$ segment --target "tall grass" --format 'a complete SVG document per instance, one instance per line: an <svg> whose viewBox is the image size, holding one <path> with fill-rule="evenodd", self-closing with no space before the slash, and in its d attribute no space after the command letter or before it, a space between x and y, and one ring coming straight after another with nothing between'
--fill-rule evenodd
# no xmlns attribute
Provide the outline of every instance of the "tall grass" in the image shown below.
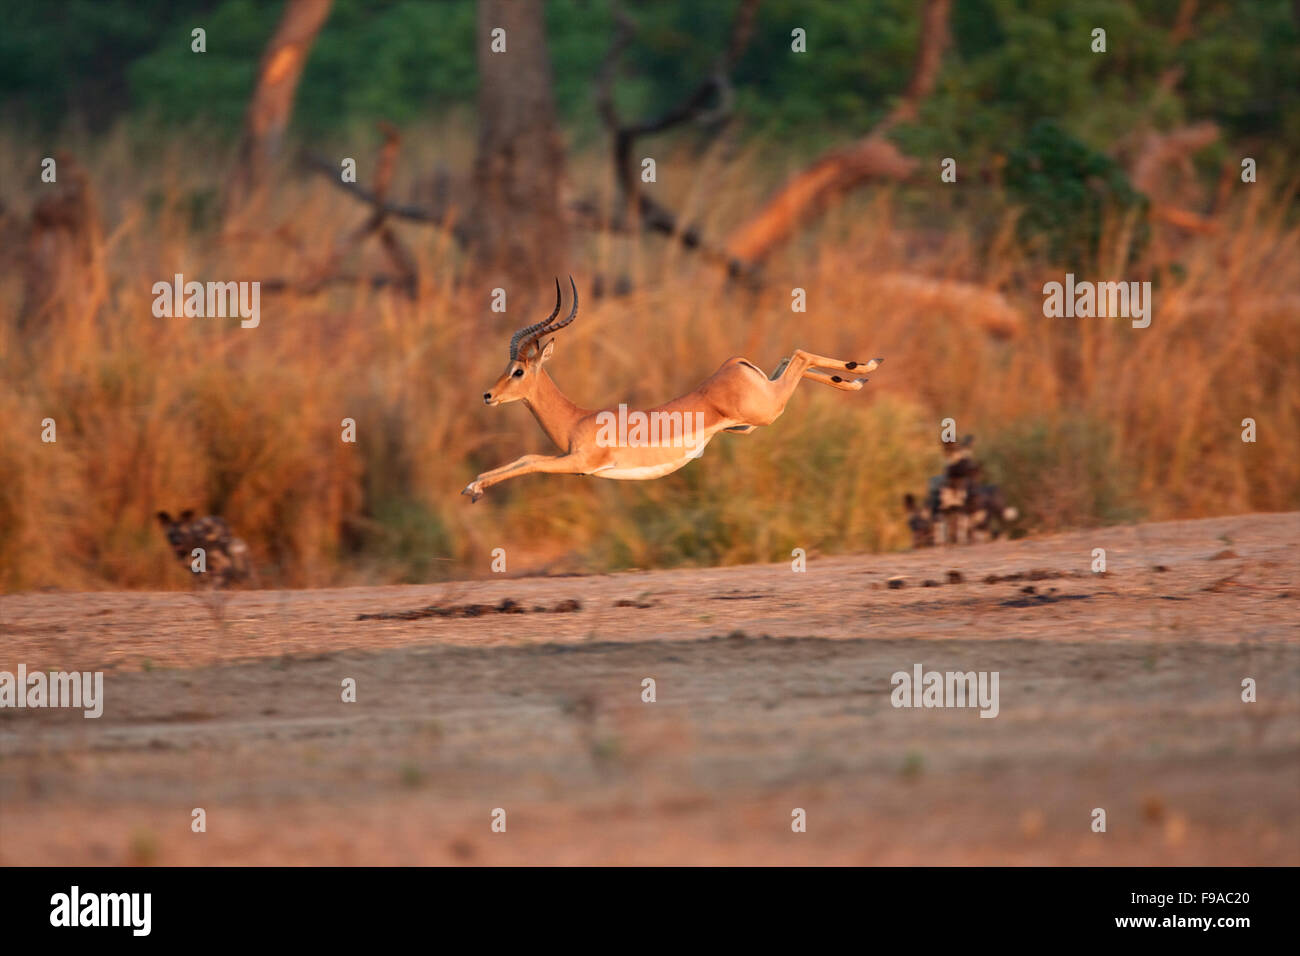
<svg viewBox="0 0 1300 956"><path fill-rule="evenodd" d="M479 397L504 366L508 333L546 308L546 290L509 289L505 318L489 311L490 290L471 283L449 238L432 230L399 226L422 265L420 296L337 287L313 296L263 294L261 327L241 330L236 319L154 319L150 286L177 273L204 281L298 275L364 214L330 185L286 173L261 230L223 242L208 215L223 166L205 146L177 140L158 154L145 154L122 132L76 148L95 185L106 228L102 254L92 268L63 276L60 305L19 333L20 274L0 270L0 587L185 587L152 517L160 509L221 513L250 544L266 584L289 586L421 580L486 573L493 548L506 547L509 570L578 570L784 560L796 546L811 553L900 548L908 541L898 499L939 469L939 421L973 434L1031 529L1300 507L1300 384L1300 242L1292 193L1244 186L1213 234L1178 241L1175 270L1148 260L1134 276L1122 230L1113 230L1093 279L1158 278L1153 324L1141 331L1118 319L1043 319L1041 286L1063 272L1015 245L1011 212L952 215L944 232L907 228L899 196L865 193L837 209L772 263L762 292L740 292L690 253L656 239L579 238L573 272L585 291L596 273L630 275L635 291L615 300L586 296L579 320L562 335L549 370L577 403L650 405L689 390L731 354L743 354L769 371L795 347L852 359L886 358L864 391L852 395L804 383L779 421L748 436L719 435L698 462L654 483L534 476L499 485L473 507L458 491L479 472L548 445L522 405L485 409ZM718 236L781 174L750 155L659 158L665 199ZM1015 336L991 338L954 283L898 285L899 272L1000 292L1020 318ZM33 202L38 154L13 137L0 143L6 205L21 212ZM599 154L576 159L573 181L603 181ZM378 249L369 246L347 263L355 271L384 268ZM791 288L807 290L808 313L791 312ZM439 152L432 139L415 139L408 158ZM342 419L357 421L357 444L341 442ZM1245 417L1257 421L1257 443L1239 440ZM57 443L41 442L42 419L57 422Z"/></svg>

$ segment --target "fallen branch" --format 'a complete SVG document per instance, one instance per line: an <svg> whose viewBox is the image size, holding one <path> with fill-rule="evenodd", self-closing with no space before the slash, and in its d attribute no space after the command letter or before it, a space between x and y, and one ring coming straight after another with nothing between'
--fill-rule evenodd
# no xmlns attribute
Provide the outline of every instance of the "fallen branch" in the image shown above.
<svg viewBox="0 0 1300 956"><path fill-rule="evenodd" d="M948 314L962 317L966 321L979 327L986 333L997 338L1012 338L1023 328L1023 315L1000 292L968 282L954 279L941 279L909 273L891 272L872 277L870 281L872 291L888 300L919 302L932 307L938 305Z"/></svg>
<svg viewBox="0 0 1300 956"><path fill-rule="evenodd" d="M901 181L910 177L918 164L916 160L905 156L890 142L873 134L858 143L831 151L789 179L756 215L733 231L726 244L727 252L735 258L755 263L761 262L797 231L819 216L837 199L868 181L883 179Z"/></svg>
<svg viewBox="0 0 1300 956"><path fill-rule="evenodd" d="M1216 232L1218 228L1218 223L1207 216L1185 209L1169 205L1157 204L1152 206L1151 217L1189 232L1201 234L1210 234Z"/></svg>

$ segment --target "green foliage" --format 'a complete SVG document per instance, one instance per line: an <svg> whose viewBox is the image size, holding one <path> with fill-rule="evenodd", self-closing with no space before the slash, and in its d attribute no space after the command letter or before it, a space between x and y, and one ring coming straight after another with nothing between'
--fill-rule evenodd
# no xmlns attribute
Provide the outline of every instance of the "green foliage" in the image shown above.
<svg viewBox="0 0 1300 956"><path fill-rule="evenodd" d="M475 15L473 2L410 2L365 3L360 0L338 0L320 36L304 73L298 105L304 127L315 133L329 131L348 118L368 122L383 118L400 125L444 112L450 107L471 104L478 86L474 59Z"/></svg>
<svg viewBox="0 0 1300 956"><path fill-rule="evenodd" d="M1247 136L1300 148L1300 28L1289 0L1199 6L1185 39L1173 36L1179 0L963 0L953 5L950 45L939 82L916 125L897 131L906 148L919 155L960 155L964 166L1004 153L1041 120L1050 119L1092 148L1109 149L1117 133L1149 115L1161 125L1212 118L1232 137ZM125 111L155 113L168 122L195 117L226 131L237 129L263 48L283 6L249 0L68 0L53 6L43 0L9 0L0 45L0 90L8 113L53 126L76 116L100 126ZM735 72L736 106L747 130L809 152L869 129L905 89L914 63L920 23L916 0L768 0L761 5L751 44ZM294 117L300 131L315 136L384 118L401 123L472 105L477 86L475 0L336 0L306 67ZM617 100L627 116L652 116L680 98L707 76L726 44L737 0L705 3L681 1L628 4L639 29L618 77ZM557 101L565 120L581 134L597 134L592 88L612 32L607 0L548 0L546 10ZM190 52L190 29L206 29L208 53ZM1157 94L1159 78L1173 68L1182 72L1171 93ZM1091 30L1107 30L1107 52L1091 52ZM791 51L791 30L806 30L808 52Z"/></svg>
<svg viewBox="0 0 1300 956"><path fill-rule="evenodd" d="M132 101L167 122L183 122L198 116L221 127L237 128L253 86L260 55L278 20L279 9L249 0L227 0L209 12L172 19L168 27L160 32L153 52L131 63L126 72ZM200 27L206 31L206 53L193 53L191 30Z"/></svg>
<svg viewBox="0 0 1300 956"><path fill-rule="evenodd" d="M1077 268L1086 267L1097 249L1107 213L1126 214L1145 211L1147 199L1133 188L1115 160L1068 135L1054 122L1041 121L1033 126L1023 145L1010 152L1003 179L1011 196L1024 207L1018 223L1022 239L1031 242L1040 237L1045 238L1051 258ZM1130 252L1135 255L1146 242L1148 229L1145 216L1138 216L1138 232Z"/></svg>
<svg viewBox="0 0 1300 956"><path fill-rule="evenodd" d="M132 3L112 3L99 0L63 0L57 4L43 0L5 0L0 38L0 100L8 117L49 127L65 121L70 110L94 124L115 116L129 106L125 77L129 66L165 42L168 31L177 30L197 12L210 4L199 0L138 0ZM188 50L188 26L182 38Z"/></svg>

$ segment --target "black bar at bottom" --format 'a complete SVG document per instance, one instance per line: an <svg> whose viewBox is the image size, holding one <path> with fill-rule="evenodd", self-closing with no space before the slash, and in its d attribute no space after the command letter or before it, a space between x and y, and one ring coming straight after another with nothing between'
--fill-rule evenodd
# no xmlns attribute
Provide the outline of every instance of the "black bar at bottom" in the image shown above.
<svg viewBox="0 0 1300 956"><path fill-rule="evenodd" d="M285 940L301 945L407 938L425 939L431 946L497 942L512 931L536 943L612 932L618 936L590 936L591 944L616 945L616 940L664 945L712 940L732 951L742 941L815 943L833 933L872 943L894 939L915 943L965 937L971 941L1125 938L1144 941L1205 939L1221 945L1286 931L1295 885L1295 869L1173 868L610 869L170 868L166 869L16 868L0 870L0 912L6 943L77 936L80 943L103 939L223 942Z"/></svg>

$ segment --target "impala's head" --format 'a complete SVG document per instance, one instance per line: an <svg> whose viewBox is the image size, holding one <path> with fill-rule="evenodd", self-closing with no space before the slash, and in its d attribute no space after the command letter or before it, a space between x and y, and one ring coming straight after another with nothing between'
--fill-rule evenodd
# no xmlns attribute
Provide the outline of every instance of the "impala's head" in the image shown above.
<svg viewBox="0 0 1300 956"><path fill-rule="evenodd" d="M485 405L496 405L528 398L535 387L543 364L550 358L554 348L554 337L543 343L542 339L570 324L575 319L578 307L578 296L575 283L570 275L573 300L571 311L565 319L555 322L561 308L561 293L558 278L556 282L557 301L554 310L546 320L520 329L511 337L509 361L502 375L484 395Z"/></svg>

